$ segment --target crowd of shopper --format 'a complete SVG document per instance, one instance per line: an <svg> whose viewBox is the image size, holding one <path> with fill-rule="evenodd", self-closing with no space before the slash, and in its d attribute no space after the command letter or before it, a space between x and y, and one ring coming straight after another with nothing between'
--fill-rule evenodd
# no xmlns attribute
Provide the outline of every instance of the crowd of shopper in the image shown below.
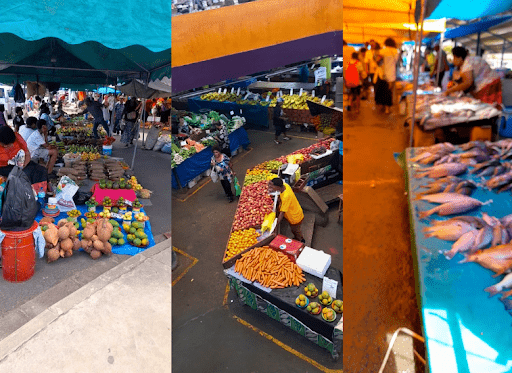
<svg viewBox="0 0 512 373"><path fill-rule="evenodd" d="M371 87L373 87L374 103L379 110L387 114L391 113L392 108L396 101L396 82L400 68L407 68L412 69L414 62L411 58L409 64L405 52L400 49L393 38L386 38L382 46L374 40L370 40L357 50L344 41L343 52L344 88L348 98L347 110L356 114L359 113L360 101L370 98ZM449 63L448 53L437 44L433 48L428 45L420 56L420 72L428 74L433 86L445 90L443 95L460 94L469 94L484 102L500 106L502 102L502 93L500 76L485 61L481 56L470 56L469 51L461 46L454 47L451 52L453 62Z"/></svg>

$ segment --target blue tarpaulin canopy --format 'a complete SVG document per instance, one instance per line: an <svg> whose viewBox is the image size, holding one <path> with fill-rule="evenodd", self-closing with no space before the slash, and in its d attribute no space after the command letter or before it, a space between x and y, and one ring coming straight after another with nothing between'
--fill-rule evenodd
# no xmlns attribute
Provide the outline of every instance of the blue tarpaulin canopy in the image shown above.
<svg viewBox="0 0 512 373"><path fill-rule="evenodd" d="M500 17L495 17L476 22L469 24L450 29L445 32L445 39L453 39L473 34L480 32L486 31L491 28L509 20L512 18L512 16L502 16ZM434 40L440 40L440 34L433 39Z"/></svg>
<svg viewBox="0 0 512 373"><path fill-rule="evenodd" d="M425 19L436 19L449 18L461 20L470 20L497 15L504 12L509 11L512 7L512 0L426 0L426 4ZM421 8L421 0L416 0L415 17L416 21L418 22L420 18Z"/></svg>

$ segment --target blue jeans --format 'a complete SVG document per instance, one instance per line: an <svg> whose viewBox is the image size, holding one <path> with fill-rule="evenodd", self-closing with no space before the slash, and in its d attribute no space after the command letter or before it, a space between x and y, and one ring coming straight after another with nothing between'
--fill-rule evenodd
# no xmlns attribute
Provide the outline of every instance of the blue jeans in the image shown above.
<svg viewBox="0 0 512 373"><path fill-rule="evenodd" d="M93 132L94 138L98 139L99 137L98 130L98 126L101 124L105 130L107 134L107 136L110 136L110 132L109 127L105 120L103 119L100 120L93 123Z"/></svg>

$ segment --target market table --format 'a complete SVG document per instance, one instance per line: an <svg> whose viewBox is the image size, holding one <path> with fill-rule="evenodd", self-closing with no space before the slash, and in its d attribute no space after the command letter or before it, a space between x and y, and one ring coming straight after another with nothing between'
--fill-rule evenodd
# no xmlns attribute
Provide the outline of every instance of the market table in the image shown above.
<svg viewBox="0 0 512 373"><path fill-rule="evenodd" d="M432 179L418 179L414 177L413 164L408 160L417 154L417 149L409 148L397 157L398 163L404 168L410 215L412 251L414 260L419 301L429 367L431 373L457 372L461 373L500 372L509 372L512 367L512 317L505 309L498 296L490 299L484 289L499 282L503 276L493 278L493 272L475 263L458 263L464 257L459 253L451 260L446 259L442 252L450 249L452 243L435 238L425 238L422 229L428 226L431 219L447 219L436 214L425 220L419 219L417 211L424 211L436 205L414 199L419 187ZM498 194L478 187L471 196L482 201L492 200L494 202L464 215L480 216L484 212L499 219L512 211L512 198L508 192ZM473 175L465 174L467 178L477 181L482 181Z"/></svg>
<svg viewBox="0 0 512 373"><path fill-rule="evenodd" d="M175 167L174 171L172 174L172 188L177 189L179 188L178 181L179 180L180 185L183 186L206 171L210 169L211 165L210 164L213 153L211 147L207 147L194 155ZM250 143L247 132L242 126L229 134L230 146L231 152L235 152L242 147L246 148Z"/></svg>
<svg viewBox="0 0 512 373"><path fill-rule="evenodd" d="M202 109L206 109L213 110L226 115L233 111L237 115L245 117L246 121L252 125L254 125L265 128L269 128L269 106L253 105L242 105L231 102L222 102L214 100L210 101L202 100L198 97L188 99L188 103L189 111L198 113Z"/></svg>
<svg viewBox="0 0 512 373"><path fill-rule="evenodd" d="M304 294L304 288L306 284L313 283L321 292L323 279L304 273L307 281L300 285L283 289L274 289L268 292L258 284L251 283L246 279L234 271L234 266L223 271L228 278L230 287L235 290L238 298L243 303L254 309L264 313L271 318L282 323L319 346L328 350L335 360L339 357L343 340L343 314L338 314L334 322L326 322L320 315L311 315L307 311L296 306L295 301L298 295ZM342 281L341 273L337 268L329 267L325 276L338 282L336 299L343 300ZM314 301L318 301L316 297Z"/></svg>
<svg viewBox="0 0 512 373"><path fill-rule="evenodd" d="M151 247L155 246L154 237L152 233L150 221L149 220L145 222L145 226L144 231L148 237L149 244L145 247L141 248L133 246L128 243L124 245L120 246L112 246L112 251L114 254L125 255L131 255L133 256ZM85 205L77 205L76 208L78 210L83 214L77 219L85 218L85 214L88 210L88 207ZM65 212L54 218L56 223L61 219L65 219L69 216ZM41 209L36 216L35 220L39 222L43 217ZM126 234L123 230L123 234L126 242L128 242L126 238ZM97 212L101 211L100 207L97 207ZM144 209L141 209L141 212L144 212ZM81 252L84 249L80 249ZM122 224L122 222L119 223Z"/></svg>

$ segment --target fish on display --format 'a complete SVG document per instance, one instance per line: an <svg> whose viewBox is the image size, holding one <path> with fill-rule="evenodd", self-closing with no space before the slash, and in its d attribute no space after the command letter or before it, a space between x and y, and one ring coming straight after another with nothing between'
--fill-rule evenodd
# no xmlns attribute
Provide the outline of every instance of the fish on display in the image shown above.
<svg viewBox="0 0 512 373"><path fill-rule="evenodd" d="M512 287L512 273L508 273L499 283L489 287L485 288L484 291L489 292L489 297L491 297L497 294L503 290L504 288L508 288Z"/></svg>
<svg viewBox="0 0 512 373"><path fill-rule="evenodd" d="M475 229L472 229L461 236L452 246L451 250L445 252L444 254L448 259L452 259L458 252L462 252L470 250L474 245L477 237L479 233L479 231Z"/></svg>
<svg viewBox="0 0 512 373"><path fill-rule="evenodd" d="M449 241L457 241L462 236L468 232L475 229L469 224L462 222L457 222L450 225L443 225L432 227L426 232L425 237L428 238L435 237L442 240Z"/></svg>
<svg viewBox="0 0 512 373"><path fill-rule="evenodd" d="M472 170L471 169L470 174L477 174L483 170L489 167L495 166L499 166L501 161L494 159L488 161L476 164Z"/></svg>
<svg viewBox="0 0 512 373"><path fill-rule="evenodd" d="M479 230L473 246L474 247L471 247L469 251L471 252L475 252L483 249L491 244L493 237L493 229L490 225L486 225L481 229Z"/></svg>
<svg viewBox="0 0 512 373"><path fill-rule="evenodd" d="M478 217L472 216L466 216L463 215L455 217L445 220L432 220L431 223L432 226L444 225L448 225L461 221L469 224L475 228L478 229L482 228L487 225L483 219ZM425 231L431 227L429 227L422 229Z"/></svg>
<svg viewBox="0 0 512 373"><path fill-rule="evenodd" d="M446 163L440 165L434 166L427 168L421 169L422 172L417 175L416 174L416 178L421 178L425 177L434 178L438 178L451 175L458 175L464 173L467 169L467 165L459 163Z"/></svg>
<svg viewBox="0 0 512 373"><path fill-rule="evenodd" d="M512 268L512 245L508 244L493 247L470 254L466 258L458 263L474 262L479 264L485 268L492 270L496 274L492 277L496 277L508 271Z"/></svg>
<svg viewBox="0 0 512 373"><path fill-rule="evenodd" d="M505 186L511 182L512 180L512 172L509 171L509 172L501 174L502 175L495 176L488 180L485 184L488 188L492 189L496 189Z"/></svg>
<svg viewBox="0 0 512 373"><path fill-rule="evenodd" d="M451 193L445 192L447 193L441 193L433 194L422 196L420 199L428 202L441 204L450 202L467 200L470 201L476 201L475 199L470 197L461 195L457 193Z"/></svg>
<svg viewBox="0 0 512 373"><path fill-rule="evenodd" d="M442 216L463 213L469 211L487 204L492 203L492 199L486 202L485 203L470 197L462 196L460 197L465 197L454 201L442 204L431 209L426 211L419 212L419 218L423 219L435 213Z"/></svg>

